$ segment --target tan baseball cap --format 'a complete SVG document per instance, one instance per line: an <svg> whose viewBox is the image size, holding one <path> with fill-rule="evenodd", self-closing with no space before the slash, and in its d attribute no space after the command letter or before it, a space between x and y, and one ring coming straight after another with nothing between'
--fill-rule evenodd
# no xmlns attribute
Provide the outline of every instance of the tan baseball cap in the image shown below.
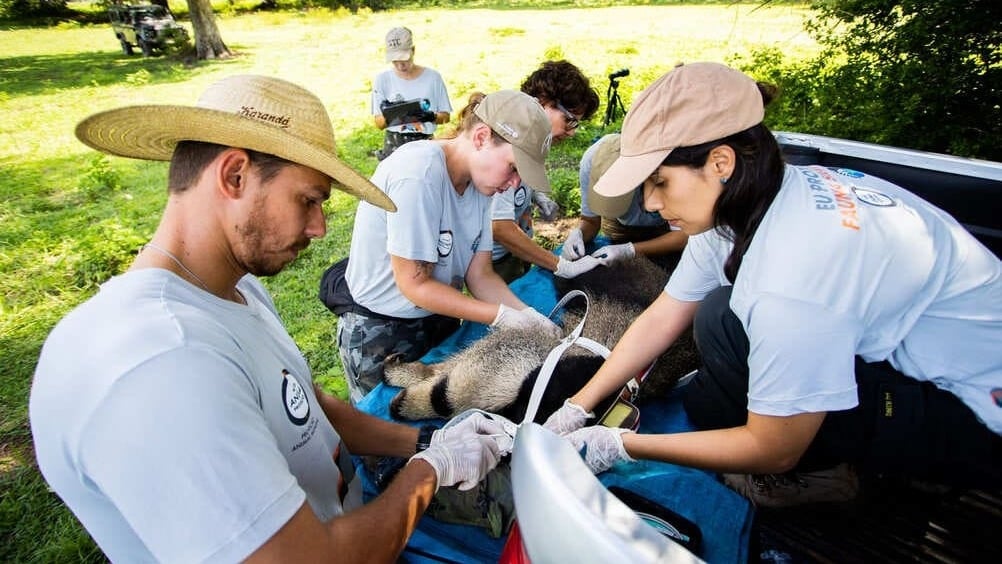
<svg viewBox="0 0 1002 564"><path fill-rule="evenodd" d="M545 111L536 99L522 92L514 90L502 90L487 95L474 109L474 114L492 129L496 133L513 145L514 155L519 175L525 185L542 192L550 192L550 187L544 164L552 142L551 124Z"/></svg>
<svg viewBox="0 0 1002 564"><path fill-rule="evenodd" d="M761 123L764 117L764 103L756 82L743 73L718 63L704 62L680 65L661 77L637 96L623 122L620 156L602 176L594 188L596 193L609 197L617 196L629 192L644 181L676 147L687 147L727 137Z"/></svg>
<svg viewBox="0 0 1002 564"><path fill-rule="evenodd" d="M233 75L211 84L193 106L163 105L145 105L129 106L96 113L82 120L75 129L76 136L89 147L114 155L140 159L169 161L178 142L184 140L205 142L267 153L322 172L334 180L334 187L389 211L396 211L395 205L387 195L363 176L337 157L332 124L322 101L307 90L293 83L273 77L253 75Z"/></svg>
<svg viewBox="0 0 1002 564"><path fill-rule="evenodd" d="M588 207L594 212L602 217L617 218L626 213L633 199L634 191L630 190L614 197L608 197L598 193L594 189L599 180L620 155L621 134L616 133L606 135L598 141L598 145L592 154L588 190Z"/></svg>
<svg viewBox="0 0 1002 564"><path fill-rule="evenodd" d="M386 62L401 61L410 59L413 54L414 46L412 34L408 28L404 27L395 27L388 31L385 37L385 52Z"/></svg>

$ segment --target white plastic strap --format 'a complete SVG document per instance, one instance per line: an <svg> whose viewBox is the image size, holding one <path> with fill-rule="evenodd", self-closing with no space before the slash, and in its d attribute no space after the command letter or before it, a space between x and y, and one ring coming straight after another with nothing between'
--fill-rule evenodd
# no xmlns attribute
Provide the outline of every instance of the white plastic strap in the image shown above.
<svg viewBox="0 0 1002 564"><path fill-rule="evenodd" d="M540 369L539 373L530 396L523 423L533 421L540 405L545 391L557 363L565 351L571 346L576 344L604 358L608 358L610 351L605 346L591 339L581 336L587 316L589 301L587 295L579 290L572 290L563 296L550 312L549 317L551 317L573 298L580 297L585 300L585 310L580 323L551 350Z"/></svg>

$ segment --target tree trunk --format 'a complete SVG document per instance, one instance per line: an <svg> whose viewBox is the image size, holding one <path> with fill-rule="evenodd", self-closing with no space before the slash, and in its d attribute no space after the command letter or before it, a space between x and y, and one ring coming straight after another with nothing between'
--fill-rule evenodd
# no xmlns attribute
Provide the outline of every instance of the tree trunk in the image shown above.
<svg viewBox="0 0 1002 564"><path fill-rule="evenodd" d="M187 0L189 11L194 33L194 39L197 59L202 60L206 59L229 58L232 54L223 41L219 32L211 5L209 0Z"/></svg>

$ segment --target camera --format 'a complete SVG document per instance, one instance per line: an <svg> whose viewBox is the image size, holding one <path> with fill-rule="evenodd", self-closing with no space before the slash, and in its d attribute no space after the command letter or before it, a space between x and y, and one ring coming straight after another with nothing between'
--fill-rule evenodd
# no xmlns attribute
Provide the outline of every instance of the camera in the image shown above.
<svg viewBox="0 0 1002 564"><path fill-rule="evenodd" d="M618 71L614 72L609 75L609 80L613 80L624 77L629 76L630 72L629 68L625 68Z"/></svg>

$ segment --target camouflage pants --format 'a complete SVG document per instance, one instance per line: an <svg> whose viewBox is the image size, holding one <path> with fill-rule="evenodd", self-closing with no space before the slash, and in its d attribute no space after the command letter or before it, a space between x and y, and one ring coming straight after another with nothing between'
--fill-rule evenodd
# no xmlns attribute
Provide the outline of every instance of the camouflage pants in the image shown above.
<svg viewBox="0 0 1002 564"><path fill-rule="evenodd" d="M352 403L356 404L370 391L383 380L383 363L388 356L399 353L404 361L417 361L429 350L440 343L459 327L459 320L437 315L412 320L371 318L356 312L347 312L339 316L336 339Z"/></svg>

